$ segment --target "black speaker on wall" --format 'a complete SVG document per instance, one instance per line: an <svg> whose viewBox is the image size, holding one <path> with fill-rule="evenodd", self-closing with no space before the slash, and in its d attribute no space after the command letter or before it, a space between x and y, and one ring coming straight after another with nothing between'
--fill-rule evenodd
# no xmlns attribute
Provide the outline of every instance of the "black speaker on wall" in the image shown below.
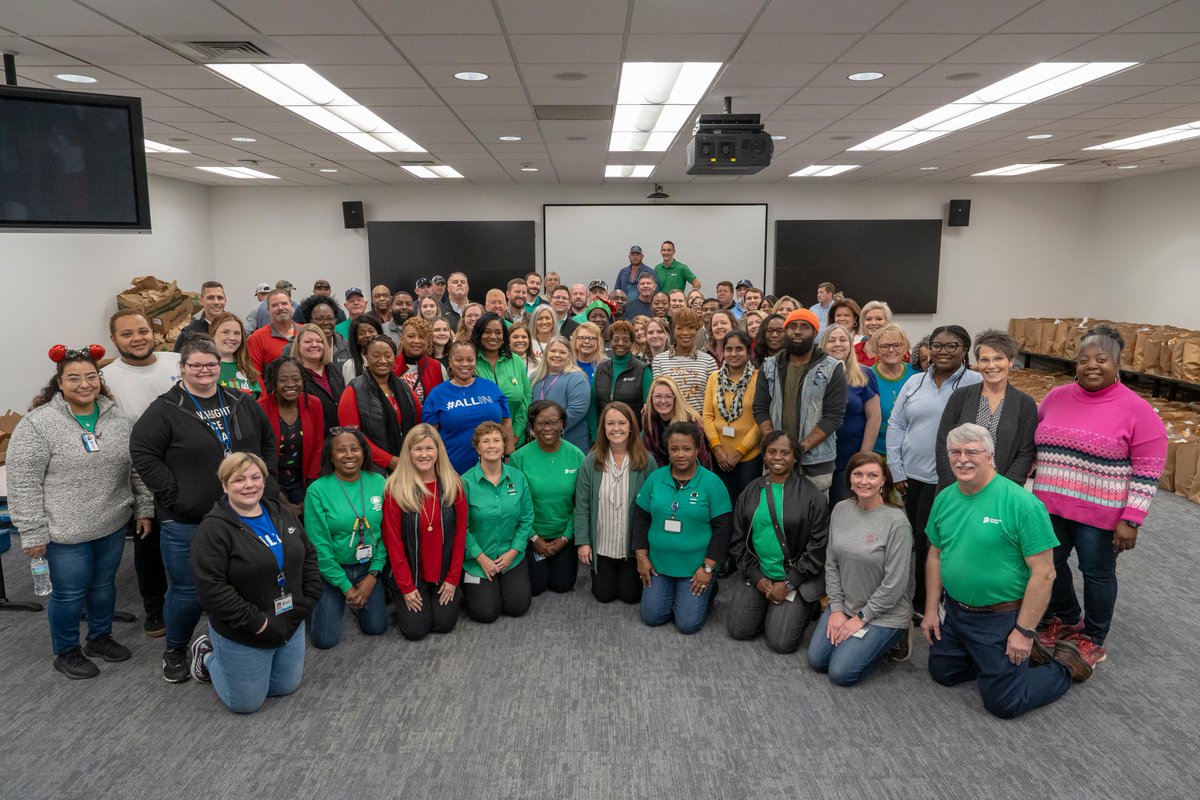
<svg viewBox="0 0 1200 800"><path fill-rule="evenodd" d="M953 227L964 227L969 226L970 222L971 199L952 199L949 204L948 226Z"/></svg>
<svg viewBox="0 0 1200 800"><path fill-rule="evenodd" d="M365 223L363 205L362 201L347 201L342 203L343 209L344 227L348 229L360 229L365 227Z"/></svg>

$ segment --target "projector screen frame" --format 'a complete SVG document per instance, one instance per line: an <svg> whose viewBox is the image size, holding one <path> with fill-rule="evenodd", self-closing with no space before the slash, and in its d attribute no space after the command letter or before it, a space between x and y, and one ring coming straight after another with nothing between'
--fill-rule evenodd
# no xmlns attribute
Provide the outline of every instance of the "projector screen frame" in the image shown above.
<svg viewBox="0 0 1200 800"><path fill-rule="evenodd" d="M542 262L541 273L543 278L548 270L548 250L549 232L547 222L547 209L583 207L590 208L649 208L662 207L679 208L702 207L750 207L762 209L762 239L761 268L755 275L739 275L732 277L704 274L702 268L696 268L707 297L715 296L715 286L721 280L731 280L735 282L744 277L754 279L756 287L765 289L768 272L768 263L770 228L770 213L769 204L764 202L682 202L678 203L644 202L625 203L543 203L542 208ZM661 255L652 245L642 244L644 251L643 263L652 268L661 261ZM613 273L600 276L607 284L622 266L613 267ZM689 264L686 255L679 260Z"/></svg>

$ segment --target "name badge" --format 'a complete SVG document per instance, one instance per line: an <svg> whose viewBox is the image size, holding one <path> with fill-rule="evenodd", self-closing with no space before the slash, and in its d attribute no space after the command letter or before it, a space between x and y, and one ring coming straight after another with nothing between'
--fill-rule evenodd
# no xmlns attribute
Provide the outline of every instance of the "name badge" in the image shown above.
<svg viewBox="0 0 1200 800"><path fill-rule="evenodd" d="M681 520L673 519L664 520L664 530L668 533L681 533L682 527Z"/></svg>
<svg viewBox="0 0 1200 800"><path fill-rule="evenodd" d="M280 615L291 611L293 608L292 594L288 593L279 597L274 600L275 615Z"/></svg>
<svg viewBox="0 0 1200 800"><path fill-rule="evenodd" d="M99 448L98 440L93 433L84 433L81 437L85 450L85 452L90 453L98 452Z"/></svg>
<svg viewBox="0 0 1200 800"><path fill-rule="evenodd" d="M721 431L722 436L729 437L731 438L735 436L735 429L729 425L725 425Z"/></svg>
<svg viewBox="0 0 1200 800"><path fill-rule="evenodd" d="M355 554L356 560L360 563L365 563L371 560L373 554L373 550L372 546L368 544L357 546Z"/></svg>
<svg viewBox="0 0 1200 800"><path fill-rule="evenodd" d="M480 578L464 571L462 576L464 584L473 585L482 583Z"/></svg>

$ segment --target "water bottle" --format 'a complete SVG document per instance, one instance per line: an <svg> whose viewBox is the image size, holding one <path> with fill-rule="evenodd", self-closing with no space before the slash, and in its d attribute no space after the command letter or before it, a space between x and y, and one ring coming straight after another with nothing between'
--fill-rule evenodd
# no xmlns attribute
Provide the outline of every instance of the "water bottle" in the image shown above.
<svg viewBox="0 0 1200 800"><path fill-rule="evenodd" d="M42 596L46 596L51 594L52 588L49 566L47 559L40 556L31 559L31 569L33 581L33 588L35 595Z"/></svg>

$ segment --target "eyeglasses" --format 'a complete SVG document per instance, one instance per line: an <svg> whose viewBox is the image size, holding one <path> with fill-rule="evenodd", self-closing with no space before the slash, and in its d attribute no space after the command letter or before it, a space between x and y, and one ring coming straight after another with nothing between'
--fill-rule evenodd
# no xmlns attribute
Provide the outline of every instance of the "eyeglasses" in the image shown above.
<svg viewBox="0 0 1200 800"><path fill-rule="evenodd" d="M928 346L932 352L939 352L944 351L948 353L952 353L962 348L962 344L957 342L953 342L951 343L932 343Z"/></svg>
<svg viewBox="0 0 1200 800"><path fill-rule="evenodd" d="M951 458L957 458L963 456L971 459L988 454L986 450L974 449L957 449L949 449L948 453Z"/></svg>
<svg viewBox="0 0 1200 800"><path fill-rule="evenodd" d="M81 383L100 383L100 373L91 373L86 375L70 375L62 377L62 382L68 385L75 386Z"/></svg>
<svg viewBox="0 0 1200 800"><path fill-rule="evenodd" d="M884 344L882 343L877 346L880 351L901 351L903 347L902 343L890 343Z"/></svg>
<svg viewBox="0 0 1200 800"><path fill-rule="evenodd" d="M188 362L185 366L197 372L214 372L219 370L220 366L220 362L208 362L204 363Z"/></svg>
<svg viewBox="0 0 1200 800"><path fill-rule="evenodd" d="M579 342L585 342L594 343L598 341L598 338L594 336L579 336L575 338Z"/></svg>
<svg viewBox="0 0 1200 800"><path fill-rule="evenodd" d="M359 427L355 425L348 425L346 426L342 426L330 428L328 432L331 437L342 433L356 433L359 431Z"/></svg>
<svg viewBox="0 0 1200 800"><path fill-rule="evenodd" d="M549 420L543 420L535 421L533 425L536 428L548 430L563 426L562 420L556 418Z"/></svg>

